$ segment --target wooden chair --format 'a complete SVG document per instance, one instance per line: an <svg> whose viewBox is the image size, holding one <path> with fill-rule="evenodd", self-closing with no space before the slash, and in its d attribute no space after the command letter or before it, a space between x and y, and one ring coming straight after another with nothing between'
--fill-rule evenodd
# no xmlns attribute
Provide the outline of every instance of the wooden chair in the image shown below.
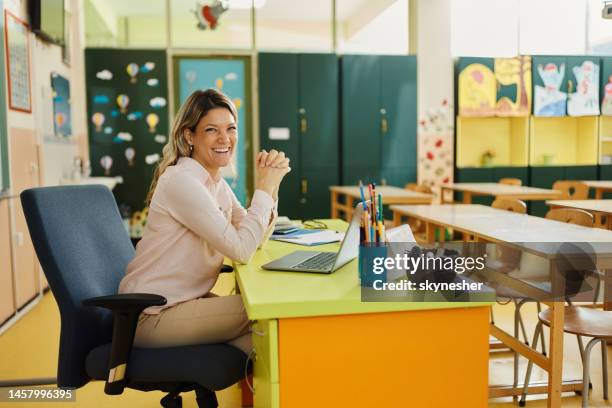
<svg viewBox="0 0 612 408"><path fill-rule="evenodd" d="M497 198L491 205L491 207L507 211L514 212L521 214L525 214L527 212L527 208L526 203L522 201L517 199L503 199Z"/></svg>
<svg viewBox="0 0 612 408"><path fill-rule="evenodd" d="M427 185L423 184L411 183L407 183L404 188L408 190L422 193L433 194L433 191L431 187Z"/></svg>
<svg viewBox="0 0 612 408"><path fill-rule="evenodd" d="M588 195L589 189L587 185L579 181L573 181L566 180L555 182L552 187L555 190L561 191L562 195L561 199L565 199L580 200L588 199Z"/></svg>
<svg viewBox="0 0 612 408"><path fill-rule="evenodd" d="M593 227L594 220L592 215L586 211L578 209L562 208L556 208L548 211L545 218L562 222L584 226L589 227Z"/></svg>
<svg viewBox="0 0 612 408"><path fill-rule="evenodd" d="M517 186L521 186L522 184L522 180L518 178L502 178L497 181L501 184L512 185Z"/></svg>

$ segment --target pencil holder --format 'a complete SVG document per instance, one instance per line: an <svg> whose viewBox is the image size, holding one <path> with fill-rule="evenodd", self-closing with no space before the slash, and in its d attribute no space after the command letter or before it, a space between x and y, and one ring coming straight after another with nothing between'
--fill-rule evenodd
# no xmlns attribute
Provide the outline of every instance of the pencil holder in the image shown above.
<svg viewBox="0 0 612 408"><path fill-rule="evenodd" d="M362 287L373 287L375 281L387 282L387 271L384 267L384 261L387 257L388 249L384 243L361 243L359 250L358 267L360 283Z"/></svg>

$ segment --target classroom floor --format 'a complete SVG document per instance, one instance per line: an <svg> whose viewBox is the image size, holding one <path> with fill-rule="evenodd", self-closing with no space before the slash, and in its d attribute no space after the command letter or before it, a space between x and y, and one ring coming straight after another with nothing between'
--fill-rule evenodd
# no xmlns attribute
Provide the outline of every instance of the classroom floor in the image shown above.
<svg viewBox="0 0 612 408"><path fill-rule="evenodd" d="M54 377L56 369L60 321L58 311L52 295L48 293L33 309L0 337L0 379L9 379L35 377ZM159 400L163 397L162 393L156 392L145 393L126 389L125 394L118 396L107 396L103 394L103 382L92 382L77 391L77 403L54 403L53 408L96 407L152 407L159 406ZM512 380L512 354L508 352L497 352L491 355L489 379L490 384L510 384ZM592 350L591 359L593 389L590 401L590 407L612 407L612 403L604 401L602 394L601 353L598 345ZM577 344L574 336L565 335L564 379L580 379L582 371ZM240 408L240 391L236 385L218 393L219 404L221 408ZM512 307L495 305L495 321L510 332L512 324ZM536 323L535 307L525 305L523 314L527 325L528 333L532 333ZM219 294L230 293L232 280L231 274L224 274L215 290ZM545 396L529 396L527 407L538 408L547 406ZM580 407L581 397L570 394L563 398L563 407ZM489 401L489 406L498 408L517 407L510 398ZM183 395L183 406L188 408L197 406L192 392ZM545 376L542 370L535 368L533 374L532 381L545 380ZM20 403L19 407L41 407L40 403ZM612 346L609 346L608 367L612 369ZM527 361L521 359L521 382ZM0 408L10 404L0 402Z"/></svg>

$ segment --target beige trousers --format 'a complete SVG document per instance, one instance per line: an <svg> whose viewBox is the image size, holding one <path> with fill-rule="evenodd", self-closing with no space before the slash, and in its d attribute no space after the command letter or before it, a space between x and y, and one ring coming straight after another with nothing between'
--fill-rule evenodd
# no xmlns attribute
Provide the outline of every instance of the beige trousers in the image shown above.
<svg viewBox="0 0 612 408"><path fill-rule="evenodd" d="M218 296L211 293L205 297L181 303L165 309L156 315L141 314L139 318L135 336L134 344L139 347L155 348L215 343L227 343L238 348L248 355L251 351L252 345L250 330L250 324L240 295Z"/></svg>

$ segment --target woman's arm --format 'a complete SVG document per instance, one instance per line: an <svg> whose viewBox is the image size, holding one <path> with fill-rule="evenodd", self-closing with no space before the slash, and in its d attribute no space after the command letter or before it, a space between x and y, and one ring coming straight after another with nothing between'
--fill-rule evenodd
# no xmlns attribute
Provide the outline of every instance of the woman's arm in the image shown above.
<svg viewBox="0 0 612 408"><path fill-rule="evenodd" d="M242 206L229 186L226 186L232 197L232 223L235 228L239 228L240 225L247 213L247 210ZM272 210L270 218L268 223L267 228L261 241L259 247L262 247L273 233L277 217L278 217L278 202L277 198L274 202L274 206Z"/></svg>

